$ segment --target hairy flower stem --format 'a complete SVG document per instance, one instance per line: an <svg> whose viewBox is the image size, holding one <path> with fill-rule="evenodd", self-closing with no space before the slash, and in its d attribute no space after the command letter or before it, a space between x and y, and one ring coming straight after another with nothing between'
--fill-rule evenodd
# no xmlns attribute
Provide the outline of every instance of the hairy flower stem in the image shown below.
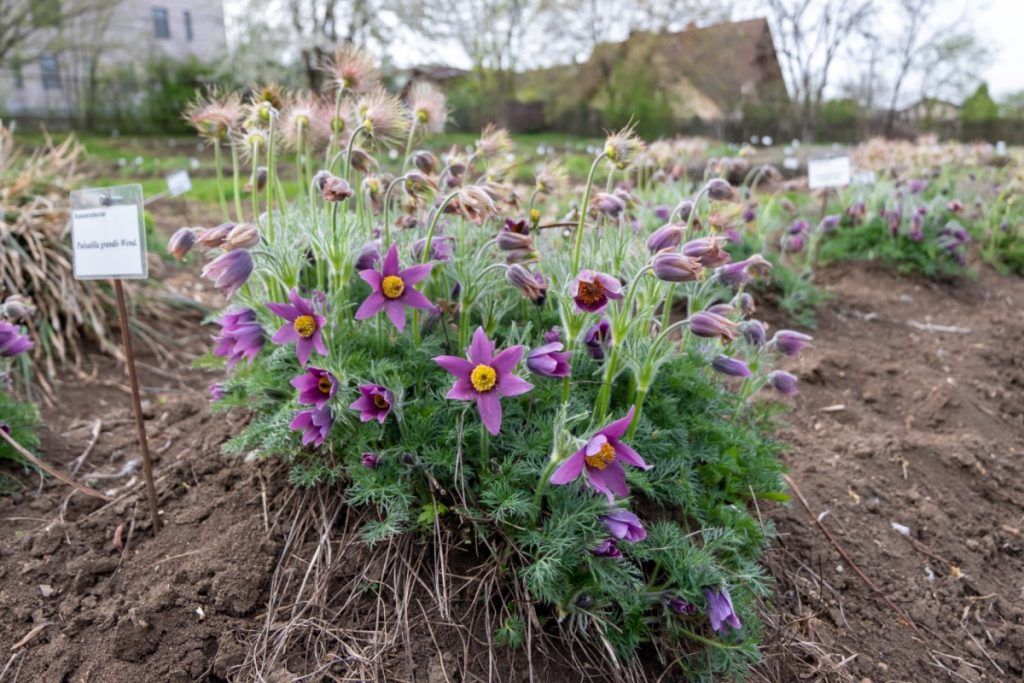
<svg viewBox="0 0 1024 683"><path fill-rule="evenodd" d="M240 223L244 221L244 217L241 200L239 163L237 147L235 144L231 144L232 165L233 185L233 198L235 207L236 221Z"/></svg>
<svg viewBox="0 0 1024 683"><path fill-rule="evenodd" d="M543 495L555 468L560 464L561 459L553 456L549 460L542 473L537 485L534 498L534 514L533 523L535 527L539 523L542 507Z"/></svg>
<svg viewBox="0 0 1024 683"><path fill-rule="evenodd" d="M573 275L579 271L583 231L585 223L594 180L599 163L606 157L606 153L602 152L594 160L589 171L582 203L579 209L580 215L576 230L571 273Z"/></svg>
<svg viewBox="0 0 1024 683"><path fill-rule="evenodd" d="M403 175L389 183L383 197L383 218L385 237L384 250L390 248L391 243L389 214L391 193L396 185L405 180L405 176Z"/></svg>
<svg viewBox="0 0 1024 683"><path fill-rule="evenodd" d="M332 156L337 142L342 131L337 130L337 124L340 117L341 105L345 89L344 84L339 84L338 91L336 94L334 106L334 117L331 123L331 135L330 140L326 147L325 154L325 161L328 172L333 172Z"/></svg>
<svg viewBox="0 0 1024 683"><path fill-rule="evenodd" d="M273 193L276 188L276 159L274 153L276 122L273 114L271 117L268 141L267 158L267 176L266 190L267 234L268 240L272 242L274 237L273 204Z"/></svg>
<svg viewBox="0 0 1024 683"><path fill-rule="evenodd" d="M644 401L646 397L648 389L641 385L637 390L633 405L635 409L634 418L627 432L627 438L632 438L640 421L642 414Z"/></svg>
<svg viewBox="0 0 1024 683"><path fill-rule="evenodd" d="M418 121L417 117L413 116L409 129L409 132L406 144L403 158L402 173L406 172L409 163Z"/></svg>
<svg viewBox="0 0 1024 683"><path fill-rule="evenodd" d="M342 177L348 182L350 182L351 161L352 151L357 137L366 130L365 125L360 125L352 134L347 145L344 164L344 170Z"/></svg>
<svg viewBox="0 0 1024 683"><path fill-rule="evenodd" d="M303 170L304 132L304 126L300 121L298 125L296 150L295 155L296 178L298 189L298 195L301 195L305 186L305 175Z"/></svg>
<svg viewBox="0 0 1024 683"><path fill-rule="evenodd" d="M421 262L426 264L430 259L433 236L440 218L448 204L460 193L458 189L447 195L442 201L440 205L436 208L429 224L425 239L423 252L421 258ZM415 343L419 344L419 309L414 309L412 315L413 338Z"/></svg>
<svg viewBox="0 0 1024 683"><path fill-rule="evenodd" d="M480 475L482 479L483 473L487 471L489 463L489 433L481 420L480 431Z"/></svg>
<svg viewBox="0 0 1024 683"><path fill-rule="evenodd" d="M219 201L223 222L227 222L230 220L223 179L221 144L219 138L214 144L216 179Z"/></svg>
<svg viewBox="0 0 1024 683"><path fill-rule="evenodd" d="M618 369L618 354L619 346L613 338L610 348L609 353L604 369L604 375L595 404L595 411L599 422L603 421L607 415L610 402L611 389L613 380Z"/></svg>
<svg viewBox="0 0 1024 683"><path fill-rule="evenodd" d="M253 224L259 226L259 192L257 186L259 147L254 144L253 152L251 186L252 220Z"/></svg>

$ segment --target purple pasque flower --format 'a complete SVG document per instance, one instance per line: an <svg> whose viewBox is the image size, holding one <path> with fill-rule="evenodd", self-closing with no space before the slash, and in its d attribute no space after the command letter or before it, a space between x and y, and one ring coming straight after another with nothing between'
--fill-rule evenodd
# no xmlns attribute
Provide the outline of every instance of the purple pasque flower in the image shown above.
<svg viewBox="0 0 1024 683"><path fill-rule="evenodd" d="M785 251L791 253L799 253L804 249L805 243L805 238L803 233L797 233L784 236L782 240L782 246Z"/></svg>
<svg viewBox="0 0 1024 683"><path fill-rule="evenodd" d="M526 366L530 372L546 377L557 378L562 378L570 376L571 370L569 363L571 352L564 351L564 346L561 341L557 339L556 331L556 340L549 342L528 352L526 356Z"/></svg>
<svg viewBox="0 0 1024 683"><path fill-rule="evenodd" d="M431 250L430 259L438 261L450 261L453 254L453 241L451 237L446 235L434 235L431 240ZM426 238L422 238L412 243L412 251L414 259L418 260L422 260L423 256L423 252L426 246Z"/></svg>
<svg viewBox="0 0 1024 683"><path fill-rule="evenodd" d="M551 476L550 483L557 485L564 485L577 479L585 469L589 485L596 490L605 494L611 502L615 496L627 496L629 492L626 483L623 463L646 470L650 468L636 451L620 441L625 434L633 420L635 407L631 406L626 416L609 424L596 432L585 445L564 461Z"/></svg>
<svg viewBox="0 0 1024 683"><path fill-rule="evenodd" d="M768 383L779 393L786 396L792 396L798 394L797 384L798 378L794 375L788 372L780 370L776 370L768 374L767 379Z"/></svg>
<svg viewBox="0 0 1024 683"><path fill-rule="evenodd" d="M312 299L303 299L294 288L289 294L291 305L272 302L265 304L273 313L287 321L272 337L273 342L279 344L296 343L296 354L300 364L305 365L314 350L325 357L329 352L324 343L321 331L327 320L315 310Z"/></svg>
<svg viewBox="0 0 1024 683"><path fill-rule="evenodd" d="M600 213L608 216L612 218L617 218L626 210L626 204L624 200L614 194L600 192L595 195L591 202L591 207Z"/></svg>
<svg viewBox="0 0 1024 683"><path fill-rule="evenodd" d="M423 279L431 272L432 264L418 264L400 270L397 246L393 243L384 258L381 271L370 269L360 271L358 275L374 289L356 312L355 319L362 320L369 318L384 310L391 321L399 332L405 331L405 307L411 307L430 311L434 307L427 298L412 286Z"/></svg>
<svg viewBox="0 0 1024 683"><path fill-rule="evenodd" d="M362 453L361 460L361 464L368 469L378 469L381 460L377 454L370 452Z"/></svg>
<svg viewBox="0 0 1024 683"><path fill-rule="evenodd" d="M703 268L700 262L696 259L677 252L668 251L656 253L651 262L652 271L659 280L675 283L695 281L700 278Z"/></svg>
<svg viewBox="0 0 1024 683"><path fill-rule="evenodd" d="M683 245L682 253L698 260L704 267L716 267L724 265L730 261L731 257L728 252L724 250L725 238L712 236L693 239Z"/></svg>
<svg viewBox="0 0 1024 683"><path fill-rule="evenodd" d="M288 427L293 431L302 431L302 442L304 446L312 444L318 447L322 445L333 425L334 418L330 406L324 405L323 407L306 409L299 411Z"/></svg>
<svg viewBox="0 0 1024 683"><path fill-rule="evenodd" d="M196 243L196 233L192 228L184 227L174 233L168 241L167 246L168 253L169 253L179 260L183 259L186 256Z"/></svg>
<svg viewBox="0 0 1024 683"><path fill-rule="evenodd" d="M707 311L701 311L689 316L689 330L696 336L707 338L719 337L724 341L731 341L737 338L737 324L722 315Z"/></svg>
<svg viewBox="0 0 1024 683"><path fill-rule="evenodd" d="M615 299L623 299L622 286L619 280L607 274L587 269L583 269L571 282L569 286L569 292L579 309L586 312L598 313L604 310L610 300Z"/></svg>
<svg viewBox="0 0 1024 683"><path fill-rule="evenodd" d="M245 308L225 313L218 321L222 331L213 339L217 345L212 352L215 356L227 357L227 367L232 370L239 361L245 359L251 364L262 348L264 343L264 335L262 326L256 321L256 313L251 309Z"/></svg>
<svg viewBox="0 0 1024 683"><path fill-rule="evenodd" d="M775 334L770 342L771 346L775 348L781 353L787 356L794 357L809 346L814 337L791 330L779 330Z"/></svg>
<svg viewBox="0 0 1024 683"><path fill-rule="evenodd" d="M753 314L756 310L756 303L752 295L747 292L743 292L738 295L737 304L738 307L744 315L749 316Z"/></svg>
<svg viewBox="0 0 1024 683"><path fill-rule="evenodd" d="M548 285L543 275L539 273L533 273L523 265L515 263L506 268L506 280L521 291L530 301L539 306L544 304L547 295Z"/></svg>
<svg viewBox="0 0 1024 683"><path fill-rule="evenodd" d="M697 607L692 603L678 596L673 596L667 600L667 606L673 611L679 614L690 615L697 613Z"/></svg>
<svg viewBox="0 0 1024 683"><path fill-rule="evenodd" d="M251 254L246 249L236 249L222 254L205 266L202 271L202 276L213 281L216 288L220 291L222 295L229 298L243 286L254 269L254 263Z"/></svg>
<svg viewBox="0 0 1024 683"><path fill-rule="evenodd" d="M381 385L373 384L365 384L357 386L361 396L348 407L354 410L360 411L360 418L363 423L375 419L382 424L389 414L394 403L394 396L392 392Z"/></svg>
<svg viewBox="0 0 1024 683"><path fill-rule="evenodd" d="M606 557L616 559L622 558L622 552L618 549L615 537L606 539L590 550L592 554L598 557Z"/></svg>
<svg viewBox="0 0 1024 683"><path fill-rule="evenodd" d="M650 253L654 254L666 249L672 249L680 245L685 231L685 224L679 223L668 223L655 230L648 239L646 245Z"/></svg>
<svg viewBox="0 0 1024 683"><path fill-rule="evenodd" d="M841 218L840 214L830 214L823 217L818 226L820 231L824 234L830 233L836 230L839 226Z"/></svg>
<svg viewBox="0 0 1024 683"><path fill-rule="evenodd" d="M754 254L746 259L724 265L715 269L715 275L720 282L727 285L738 285L747 283L756 275L766 275L771 269L772 265L760 254Z"/></svg>
<svg viewBox="0 0 1024 683"><path fill-rule="evenodd" d="M755 207L748 204L744 209L742 215L744 222L748 223L755 222L757 215Z"/></svg>
<svg viewBox="0 0 1024 683"><path fill-rule="evenodd" d="M354 264L356 271L360 271L374 268L381 259L379 247L376 241L372 241L365 244L361 247Z"/></svg>
<svg viewBox="0 0 1024 683"><path fill-rule="evenodd" d="M735 196L735 190L725 179L719 178L714 178L707 183L706 188L707 196L711 199L717 201L731 201Z"/></svg>
<svg viewBox="0 0 1024 683"><path fill-rule="evenodd" d="M953 199L947 203L947 210L955 214L962 212L964 208L964 203L957 199Z"/></svg>
<svg viewBox="0 0 1024 683"><path fill-rule="evenodd" d="M846 211L846 215L853 220L854 223L858 223L866 216L867 210L866 204L862 199L858 199L849 206Z"/></svg>
<svg viewBox="0 0 1024 683"><path fill-rule="evenodd" d="M916 242L920 242L924 240L924 224L923 215L916 212L910 217L910 229L908 235L909 239Z"/></svg>
<svg viewBox="0 0 1024 683"><path fill-rule="evenodd" d="M600 320L589 328L584 335L583 341L589 355L596 360L602 360L605 356L605 348L611 340L611 321L607 316L603 316Z"/></svg>
<svg viewBox="0 0 1024 683"><path fill-rule="evenodd" d="M671 213L671 207L667 205L662 204L654 207L653 213L659 220L664 221L668 221Z"/></svg>
<svg viewBox="0 0 1024 683"><path fill-rule="evenodd" d="M918 194L924 191L928 186L928 181L923 179L912 179L908 184L908 191L912 194Z"/></svg>
<svg viewBox="0 0 1024 683"><path fill-rule="evenodd" d="M730 595L726 587L715 589L706 587L703 591L708 603L707 613L712 629L717 632L723 634L728 633L730 627L737 630L743 627L734 610Z"/></svg>
<svg viewBox="0 0 1024 683"><path fill-rule="evenodd" d="M767 341L767 331L764 324L760 321L756 319L750 319L740 324L739 329L744 338L750 345L758 347L763 346Z"/></svg>
<svg viewBox="0 0 1024 683"><path fill-rule="evenodd" d="M34 342L27 336L21 333L20 327L12 323L5 321L0 321L0 357L14 357L30 349L34 346Z"/></svg>
<svg viewBox="0 0 1024 683"><path fill-rule="evenodd" d="M617 539L633 543L644 540L647 535L646 530L636 514L624 509L616 509L606 514L599 515L599 519L603 522L613 536Z"/></svg>
<svg viewBox="0 0 1024 683"><path fill-rule="evenodd" d="M224 389L224 385L221 383L212 383L208 388L211 402L216 402L221 400L226 397L226 393Z"/></svg>
<svg viewBox="0 0 1024 683"><path fill-rule="evenodd" d="M339 384L335 376L328 371L310 366L303 374L291 380L291 385L299 391L298 400L299 404L312 405L321 408L336 394Z"/></svg>
<svg viewBox="0 0 1024 683"><path fill-rule="evenodd" d="M711 362L712 369L721 374L729 376L745 378L751 377L752 373L747 364L741 360L722 355L718 355Z"/></svg>
<svg viewBox="0 0 1024 683"><path fill-rule="evenodd" d="M787 234L792 235L802 235L808 233L811 227L809 222L802 219L798 219L791 224L787 229Z"/></svg>
<svg viewBox="0 0 1024 683"><path fill-rule="evenodd" d="M475 401L485 428L493 435L499 434L502 420L501 398L520 395L532 389L533 385L512 373L522 357L525 348L520 345L512 346L495 354L495 345L487 336L482 327L478 327L474 333L468 352L468 360L462 357L441 355L432 360L456 377L456 382L446 395L447 399Z"/></svg>

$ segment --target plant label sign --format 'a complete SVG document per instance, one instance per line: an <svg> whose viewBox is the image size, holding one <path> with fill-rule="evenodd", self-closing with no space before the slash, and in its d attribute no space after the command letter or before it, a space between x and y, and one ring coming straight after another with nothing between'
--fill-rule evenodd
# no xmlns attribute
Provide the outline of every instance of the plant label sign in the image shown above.
<svg viewBox="0 0 1024 683"><path fill-rule="evenodd" d="M798 158L791 156L786 156L783 161L783 167L787 170L798 170L800 166L800 162Z"/></svg>
<svg viewBox="0 0 1024 683"><path fill-rule="evenodd" d="M838 187L849 185L851 181L851 161L849 156L844 156L825 159L812 159L808 161L808 180L810 189Z"/></svg>
<svg viewBox="0 0 1024 683"><path fill-rule="evenodd" d="M71 235L75 278L80 280L103 279L146 279L148 275L147 250L143 216L142 187L134 185L77 190L71 193Z"/></svg>
<svg viewBox="0 0 1024 683"><path fill-rule="evenodd" d="M172 196L176 197L189 192L192 188L190 177L186 170L180 170L169 174L166 178L168 193Z"/></svg>

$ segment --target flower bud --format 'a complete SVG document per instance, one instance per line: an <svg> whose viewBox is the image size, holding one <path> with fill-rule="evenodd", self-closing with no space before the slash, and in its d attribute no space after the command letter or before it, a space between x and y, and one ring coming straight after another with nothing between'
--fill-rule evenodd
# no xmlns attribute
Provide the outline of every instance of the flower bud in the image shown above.
<svg viewBox="0 0 1024 683"><path fill-rule="evenodd" d="M369 242L362 247L355 261L355 268L358 273L358 271L374 269L381 257L379 249L375 242Z"/></svg>
<svg viewBox="0 0 1024 683"><path fill-rule="evenodd" d="M722 266L731 260L730 255L723 248L724 239L717 237L702 237L690 241L683 245L682 253L686 255L697 259L704 267L711 267Z"/></svg>
<svg viewBox="0 0 1024 683"><path fill-rule="evenodd" d="M742 313L746 316L752 315L756 310L756 303L752 295L746 292L742 292L738 298L737 304Z"/></svg>
<svg viewBox="0 0 1024 683"><path fill-rule="evenodd" d="M435 182L419 171L410 171L406 174L403 186L404 191L410 196L415 198L422 197L435 193L438 188Z"/></svg>
<svg viewBox="0 0 1024 683"><path fill-rule="evenodd" d="M212 228L200 229L195 234L196 243L205 249L213 249L221 247L230 232L237 225L231 221Z"/></svg>
<svg viewBox="0 0 1024 683"><path fill-rule="evenodd" d="M810 346L811 336L791 330L779 330L772 338L771 345L781 353L787 356L794 357L806 348Z"/></svg>
<svg viewBox="0 0 1024 683"><path fill-rule="evenodd" d="M785 371L777 370L770 373L767 378L770 385L779 393L787 396L791 396L798 393L797 384L797 377Z"/></svg>
<svg viewBox="0 0 1024 683"><path fill-rule="evenodd" d="M766 275L772 267L770 263L759 254L754 254L746 259L719 267L715 271L716 278L725 285L738 285L747 283L756 275ZM802 235L789 236L789 239L803 239Z"/></svg>
<svg viewBox="0 0 1024 683"><path fill-rule="evenodd" d="M424 174L434 174L440 166L438 158L431 152L424 150L418 150L412 154L412 164Z"/></svg>
<svg viewBox="0 0 1024 683"><path fill-rule="evenodd" d="M746 363L740 360L723 355L718 355L711 363L713 369L717 372L728 376L746 378L751 377L752 373Z"/></svg>
<svg viewBox="0 0 1024 683"><path fill-rule="evenodd" d="M626 207L625 202L620 198L615 195L607 193L598 193L591 201L591 207L600 213L613 218L618 218L624 211Z"/></svg>
<svg viewBox="0 0 1024 683"><path fill-rule="evenodd" d="M190 251L196 243L196 234L194 230L190 228L184 227L176 231L171 237L168 242L167 248L169 253L179 260L183 259Z"/></svg>
<svg viewBox="0 0 1024 683"><path fill-rule="evenodd" d="M350 163L352 168L364 174L374 173L378 170L379 164L375 158L359 148L354 148L352 152Z"/></svg>
<svg viewBox="0 0 1024 683"><path fill-rule="evenodd" d="M662 281L675 283L695 281L700 278L703 268L698 260L677 252L665 251L655 255L652 260L652 269L656 277Z"/></svg>
<svg viewBox="0 0 1024 683"><path fill-rule="evenodd" d="M546 298L548 286L541 275L531 273L528 269L521 265L517 264L513 264L506 269L506 278L508 282L519 289L529 300L538 305L542 305Z"/></svg>
<svg viewBox="0 0 1024 683"><path fill-rule="evenodd" d="M377 469L379 466L380 459L378 455L370 452L362 453L361 460L361 464L368 469Z"/></svg>
<svg viewBox="0 0 1024 683"><path fill-rule="evenodd" d="M838 228L841 218L839 214L832 214L824 217L819 224L819 229L824 235L832 232Z"/></svg>
<svg viewBox="0 0 1024 683"><path fill-rule="evenodd" d="M258 244L260 240L260 232L254 225L247 223L242 223L234 226L228 234L221 247L227 251L243 248L248 249Z"/></svg>
<svg viewBox="0 0 1024 683"><path fill-rule="evenodd" d="M321 196L323 200L327 202L340 202L345 200L352 196L354 192L349 183L343 178L334 176L330 176L322 180Z"/></svg>
<svg viewBox="0 0 1024 683"><path fill-rule="evenodd" d="M262 192L265 188L268 177L268 169L264 166L260 166L255 169L244 187L244 191L250 193L257 192Z"/></svg>
<svg viewBox="0 0 1024 683"><path fill-rule="evenodd" d="M689 320L690 331L697 336L709 338L718 337L726 341L737 339L737 324L722 316L705 311L693 314Z"/></svg>
<svg viewBox="0 0 1024 683"><path fill-rule="evenodd" d="M677 215L681 221L686 222L690 221L690 216L695 207L693 200L683 200L676 208L673 215Z"/></svg>
<svg viewBox="0 0 1024 683"><path fill-rule="evenodd" d="M753 319L741 323L739 327L741 333L746 341L751 345L757 347L763 346L767 340L767 332L763 322Z"/></svg>
<svg viewBox="0 0 1024 683"><path fill-rule="evenodd" d="M726 180L719 178L715 178L707 183L707 194L710 199L717 201L728 201L733 199L735 195L734 189Z"/></svg>
<svg viewBox="0 0 1024 683"><path fill-rule="evenodd" d="M659 228L652 233L648 239L647 243L647 247L650 252L654 254L663 250L677 247L680 244L685 231L685 225L680 223L669 223Z"/></svg>

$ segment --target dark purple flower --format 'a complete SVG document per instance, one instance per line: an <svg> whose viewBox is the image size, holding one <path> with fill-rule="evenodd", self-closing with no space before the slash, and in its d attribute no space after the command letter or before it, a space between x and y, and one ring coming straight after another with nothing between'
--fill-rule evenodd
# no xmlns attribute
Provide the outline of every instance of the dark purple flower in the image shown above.
<svg viewBox="0 0 1024 683"><path fill-rule="evenodd" d="M903 221L903 212L902 208L885 210L884 217L888 224L892 237L898 235Z"/></svg>
<svg viewBox="0 0 1024 683"><path fill-rule="evenodd" d="M679 614L689 615L697 613L697 608L695 605L680 597L676 596L671 598L667 602L667 606L673 611Z"/></svg>
<svg viewBox="0 0 1024 683"><path fill-rule="evenodd" d="M227 368L232 369L244 358L251 364L262 348L264 343L264 335L262 326L256 321L256 313L252 309L247 308L225 313L218 322L221 328L221 333L213 338L217 345L213 351L214 355L227 358Z"/></svg>
<svg viewBox="0 0 1024 683"><path fill-rule="evenodd" d="M734 189L727 181L721 178L715 178L708 182L706 188L708 197L717 201L727 201L733 199L735 195Z"/></svg>
<svg viewBox="0 0 1024 683"><path fill-rule="evenodd" d="M598 491L604 493L612 502L615 495L627 496L629 492L626 483L623 463L646 470L650 468L636 451L620 441L625 434L633 420L635 407L631 406L626 416L609 424L595 433L584 446L560 464L551 477L550 482L555 485L564 485L576 480L585 469L589 485Z"/></svg>
<svg viewBox="0 0 1024 683"><path fill-rule="evenodd" d="M227 396L222 383L212 383L208 388L211 402L216 402L221 400Z"/></svg>
<svg viewBox="0 0 1024 683"><path fill-rule="evenodd" d="M273 343L282 344L296 342L296 354L300 364L305 365L314 350L324 357L329 353L324 343L321 331L326 322L325 318L317 313L312 304L312 300L302 298L294 288L289 294L291 305L272 302L266 304L271 311L285 320L286 324L279 329L272 338Z"/></svg>
<svg viewBox="0 0 1024 683"><path fill-rule="evenodd" d="M824 217L819 224L819 230L824 234L830 233L837 229L840 223L841 217L839 214L832 214Z"/></svg>
<svg viewBox="0 0 1024 683"><path fill-rule="evenodd" d="M196 243L196 232L191 228L183 227L174 233L168 241L167 246L168 252L176 258L180 260L186 256Z"/></svg>
<svg viewBox="0 0 1024 683"><path fill-rule="evenodd" d="M617 539L626 541L630 543L634 543L644 540L647 535L646 530L637 516L628 510L616 509L606 514L599 515L599 519L605 524L611 534Z"/></svg>
<svg viewBox="0 0 1024 683"><path fill-rule="evenodd" d="M773 337L770 344L781 353L787 356L794 357L810 345L813 338L811 336L791 330L779 330Z"/></svg>
<svg viewBox="0 0 1024 683"><path fill-rule="evenodd" d="M381 256L377 242L369 242L361 248L354 265L357 272L365 270L373 269L380 260Z"/></svg>
<svg viewBox="0 0 1024 683"><path fill-rule="evenodd" d="M747 283L756 275L766 275L773 265L759 254L755 254L744 260L724 265L715 269L715 275L720 282L727 285L738 285Z"/></svg>
<svg viewBox="0 0 1024 683"><path fill-rule="evenodd" d="M742 216L744 222L749 223L754 222L757 216L756 211L754 207L749 205L744 208Z"/></svg>
<svg viewBox="0 0 1024 683"><path fill-rule="evenodd" d="M789 396L798 394L797 383L798 379L795 375L781 370L772 371L768 376L768 382L775 390L784 395Z"/></svg>
<svg viewBox="0 0 1024 683"><path fill-rule="evenodd" d="M694 202L691 200L683 200L674 210L673 215L678 215L679 219L684 222L688 222L693 211L694 207Z"/></svg>
<svg viewBox="0 0 1024 683"><path fill-rule="evenodd" d="M392 392L381 385L371 384L358 385L360 397L350 405L350 409L360 411L360 418L363 423L376 419L379 423L383 423L391 411L394 401L394 396Z"/></svg>
<svg viewBox="0 0 1024 683"><path fill-rule="evenodd" d="M602 360L605 356L605 347L611 339L611 324L610 320L607 316L603 316L600 320L589 328L584 335L584 344L589 355L596 360Z"/></svg>
<svg viewBox="0 0 1024 683"><path fill-rule="evenodd" d="M570 376L571 372L569 364L571 353L563 351L564 347L561 341L552 341L528 352L526 356L526 366L532 373L551 378L561 378Z"/></svg>
<svg viewBox="0 0 1024 683"><path fill-rule="evenodd" d="M671 208L667 205L662 204L654 207L653 212L656 217L663 222L668 221L671 213Z"/></svg>
<svg viewBox="0 0 1024 683"><path fill-rule="evenodd" d="M646 244L649 251L654 254L665 249L671 249L676 247L681 244L682 238L685 232L685 225L678 223L669 223L662 226L653 232L648 239Z"/></svg>
<svg viewBox="0 0 1024 683"><path fill-rule="evenodd" d="M525 348L520 345L510 347L495 355L495 345L488 338L482 327L477 327L467 354L469 359L453 356L438 356L432 360L456 377L456 382L446 395L447 399L475 401L484 425L493 436L499 433L502 420L501 398L520 395L532 389L533 385L512 373L522 357Z"/></svg>
<svg viewBox="0 0 1024 683"><path fill-rule="evenodd" d="M731 629L740 629L742 625L735 612L728 590L724 587L720 589L705 588L703 592L708 603L707 613L712 629L717 632L724 634Z"/></svg>
<svg viewBox="0 0 1024 683"><path fill-rule="evenodd" d="M753 314L756 310L756 304L752 295L746 292L744 292L739 295L737 305L744 315L749 316Z"/></svg>
<svg viewBox="0 0 1024 683"><path fill-rule="evenodd" d="M785 236L783 239L783 246L784 250L790 253L797 253L802 251L805 245L805 239L803 233L798 233Z"/></svg>
<svg viewBox="0 0 1024 683"><path fill-rule="evenodd" d="M962 212L964 208L964 204L959 200L955 199L947 202L947 210L955 214Z"/></svg>
<svg viewBox="0 0 1024 683"><path fill-rule="evenodd" d="M596 313L604 310L610 300L623 298L621 283L615 278L609 275L584 268L571 282L569 286L569 293L573 298L578 308L583 311Z"/></svg>
<svg viewBox="0 0 1024 683"><path fill-rule="evenodd" d="M519 289L530 301L539 306L545 303L548 286L541 274L535 274L521 264L513 264L506 269L506 278L508 282Z"/></svg>
<svg viewBox="0 0 1024 683"><path fill-rule="evenodd" d="M619 197L613 194L605 193L597 193L595 197L591 200L591 207L597 211L612 218L617 218L622 214L626 207L625 202Z"/></svg>
<svg viewBox="0 0 1024 683"><path fill-rule="evenodd" d="M315 408L299 411L288 427L293 431L302 431L302 445L312 444L318 447L322 445L333 424L333 415L330 407L326 405L320 408Z"/></svg>
<svg viewBox="0 0 1024 683"><path fill-rule="evenodd" d="M712 360L711 367L717 372L729 376L747 378L753 375L746 363L740 360L723 355L718 355Z"/></svg>
<svg viewBox="0 0 1024 683"><path fill-rule="evenodd" d="M499 249L508 253L507 258L510 262L519 262L528 260L537 256L532 236L527 233L523 233L507 229L502 229L498 234L496 238L496 243Z"/></svg>
<svg viewBox="0 0 1024 683"><path fill-rule="evenodd" d="M25 335L21 333L19 326L6 321L0 321L0 357L14 357L34 347L34 342Z"/></svg>
<svg viewBox="0 0 1024 683"><path fill-rule="evenodd" d="M730 261L732 257L723 248L725 241L723 237L702 237L690 241L683 245L682 254L698 259L703 266L708 267L722 266Z"/></svg>
<svg viewBox="0 0 1024 683"><path fill-rule="evenodd" d="M254 263L251 255L246 249L236 249L222 254L205 266L202 271L202 276L213 281L215 286L224 296L229 298L244 285L254 268Z"/></svg>
<svg viewBox="0 0 1024 683"><path fill-rule="evenodd" d="M740 331L746 341L753 346L759 347L764 345L767 341L767 332L764 324L760 321L755 319L751 319L740 324Z"/></svg>
<svg viewBox="0 0 1024 683"><path fill-rule="evenodd" d="M543 338L546 343L561 342L560 329L556 326L543 334Z"/></svg>
<svg viewBox="0 0 1024 683"><path fill-rule="evenodd" d="M379 467L380 459L378 455L370 452L362 453L361 462L363 466L369 469L376 469Z"/></svg>
<svg viewBox="0 0 1024 683"><path fill-rule="evenodd" d="M865 217L867 212L867 208L865 202L862 200L858 199L849 206L846 213L853 221L855 223L857 223Z"/></svg>
<svg viewBox="0 0 1024 683"><path fill-rule="evenodd" d="M430 259L438 261L450 261L453 253L453 246L452 237L445 235L435 235L431 241L431 250ZM422 260L426 242L426 237L415 241L412 245L412 251L414 259L418 261Z"/></svg>
<svg viewBox="0 0 1024 683"><path fill-rule="evenodd" d="M334 396L338 388L338 381L333 374L320 368L308 367L303 374L291 380L291 385L299 391L298 400L299 404L312 405L321 408Z"/></svg>
<svg viewBox="0 0 1024 683"><path fill-rule="evenodd" d="M810 231L810 225L808 221L802 219L798 219L789 226L787 230L787 234L792 235L800 235L805 234Z"/></svg>
<svg viewBox="0 0 1024 683"><path fill-rule="evenodd" d="M912 194L918 194L922 192L927 188L928 184L927 180L919 179L913 179L908 184L908 191Z"/></svg>
<svg viewBox="0 0 1024 683"><path fill-rule="evenodd" d="M612 538L608 538L600 543L590 551L594 556L618 559L622 557L622 553L617 547L616 539Z"/></svg>
<svg viewBox="0 0 1024 683"><path fill-rule="evenodd" d="M232 222L227 222L212 228L198 229L195 233L195 240L198 245L205 249L215 249L221 247L229 234L236 224Z"/></svg>
<svg viewBox="0 0 1024 683"><path fill-rule="evenodd" d="M432 268L432 264L418 264L400 271L397 246L393 243L384 259L381 272L371 269L360 271L359 276L374 289L354 315L357 320L364 320L384 311L400 333L405 329L405 307L410 307L429 310L434 308L427 298L412 286L426 277Z"/></svg>
<svg viewBox="0 0 1024 683"><path fill-rule="evenodd" d="M653 258L651 264L654 275L662 281L675 283L695 281L700 278L703 268L700 262L696 259L677 252L669 251L664 251L656 254Z"/></svg>
<svg viewBox="0 0 1024 683"><path fill-rule="evenodd" d="M731 341L737 338L737 323L717 314L704 311L693 314L689 319L689 329L694 335L707 338L719 337L724 341Z"/></svg>
<svg viewBox="0 0 1024 683"><path fill-rule="evenodd" d="M907 235L909 239L916 242L920 242L924 240L924 223L922 215L916 212L911 216L910 223L910 229L908 235Z"/></svg>
<svg viewBox="0 0 1024 683"><path fill-rule="evenodd" d="M727 303L717 303L708 307L705 311L727 318L734 313L734 307Z"/></svg>

